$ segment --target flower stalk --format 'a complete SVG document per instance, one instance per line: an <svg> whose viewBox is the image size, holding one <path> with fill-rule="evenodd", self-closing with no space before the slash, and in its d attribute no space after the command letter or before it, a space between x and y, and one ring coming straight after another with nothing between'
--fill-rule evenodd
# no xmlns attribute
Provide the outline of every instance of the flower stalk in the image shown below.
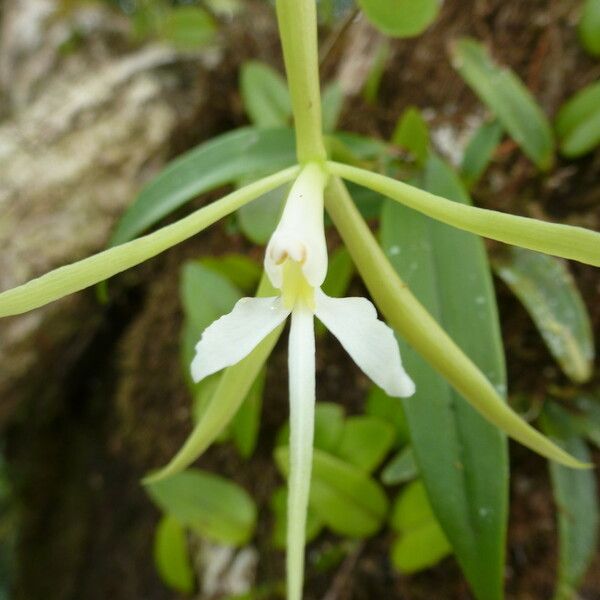
<svg viewBox="0 0 600 600"><path fill-rule="evenodd" d="M303 0L277 0L276 5L280 35L292 105L296 138L298 163L303 164L310 161L326 161L326 153L323 140L319 75L317 28L316 2Z"/></svg>

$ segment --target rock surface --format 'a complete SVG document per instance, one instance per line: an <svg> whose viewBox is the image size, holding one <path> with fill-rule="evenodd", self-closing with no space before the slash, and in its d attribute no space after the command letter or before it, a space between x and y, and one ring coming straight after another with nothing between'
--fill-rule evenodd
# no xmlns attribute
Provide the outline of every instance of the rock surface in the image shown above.
<svg viewBox="0 0 600 600"><path fill-rule="evenodd" d="M0 291L103 249L115 223L143 185L170 157L173 137L204 108L208 99L206 79L220 60L215 50L190 56L161 45L133 46L129 41L126 21L104 8L80 8L62 18L59 3L51 0L19 0L9 8L3 20L0 47L0 82L5 109L0 132ZM36 378L31 376L33 370L67 371L99 324L100 309L89 292L60 301L26 315L0 321L0 425L9 418L22 395L31 393ZM69 52L65 46L76 33L85 40Z"/></svg>

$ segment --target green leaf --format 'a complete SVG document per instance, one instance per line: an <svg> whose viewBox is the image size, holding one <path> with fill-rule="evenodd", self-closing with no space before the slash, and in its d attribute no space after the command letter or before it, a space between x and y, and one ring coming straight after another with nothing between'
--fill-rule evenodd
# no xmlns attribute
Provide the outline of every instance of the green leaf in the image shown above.
<svg viewBox="0 0 600 600"><path fill-rule="evenodd" d="M417 461L436 515L476 596L486 600L502 598L507 506L508 465L505 439L498 429L484 419L419 356L401 340L403 363L416 384L417 394L403 402L410 427L411 438ZM381 220L381 243L395 269L417 297L448 333L504 395L506 387L503 356L493 287L483 243L475 237L433 221L401 206L388 202L384 207ZM424 188L460 203L469 203L469 198L456 174L440 159L431 155L426 167Z"/></svg>
<svg viewBox="0 0 600 600"><path fill-rule="evenodd" d="M180 282L180 295L185 316L181 336L181 351L182 369L188 386L195 397L194 417L196 421L200 419L214 391L218 377L214 376L207 378L198 384L193 382L190 371L190 366L195 354L195 347L204 331L212 322L231 311L236 303L242 296L240 292L226 277L196 261L189 261L183 266Z"/></svg>
<svg viewBox="0 0 600 600"><path fill-rule="evenodd" d="M367 537L375 533L381 526L388 509L387 499L381 487L361 470L321 450L315 449L313 457L313 468L310 493L310 506L326 526L336 533L355 538ZM289 448L282 446L275 450L275 459L278 467L282 473L287 474L288 470Z"/></svg>
<svg viewBox="0 0 600 600"><path fill-rule="evenodd" d="M198 337L214 321L223 315L230 312L235 304L242 296L239 290L224 276L198 261L189 261L183 265L180 287L180 294L185 315L190 321Z"/></svg>
<svg viewBox="0 0 600 600"><path fill-rule="evenodd" d="M556 118L555 124L556 132L560 138L564 138L591 118L598 110L598 106L600 102L600 80L599 80L581 89L577 92L562 105Z"/></svg>
<svg viewBox="0 0 600 600"><path fill-rule="evenodd" d="M231 424L231 428L232 438L240 454L244 458L249 458L253 453L256 447L260 426L260 422L263 394L266 377L266 369L264 367L255 380L240 408L234 418Z"/></svg>
<svg viewBox="0 0 600 600"><path fill-rule="evenodd" d="M290 97L285 79L276 71L266 64L256 61L248 61L241 68L240 89L245 108L252 123L261 128L284 127L289 124L292 112Z"/></svg>
<svg viewBox="0 0 600 600"><path fill-rule="evenodd" d="M154 559L157 570L163 582L170 587L181 593L188 595L194 591L195 578L188 551L186 536L184 529L175 518L167 515L162 517L155 532L154 547Z"/></svg>
<svg viewBox="0 0 600 600"><path fill-rule="evenodd" d="M344 409L337 403L317 402L315 408L315 425L313 446L316 448L332 454L336 454L344 429ZM277 446L287 446L289 442L290 429L288 421L279 431L277 435Z"/></svg>
<svg viewBox="0 0 600 600"><path fill-rule="evenodd" d="M339 445L335 452L336 455L368 473L374 471L381 463L393 445L395 434L394 426L376 417L368 416L356 416L346 419Z"/></svg>
<svg viewBox="0 0 600 600"><path fill-rule="evenodd" d="M192 6L179 6L169 9L160 29L161 38L181 49L195 49L206 44L212 40L216 32L216 25L212 18L206 11L201 8Z"/></svg>
<svg viewBox="0 0 600 600"><path fill-rule="evenodd" d="M597 551L600 514L595 472L588 470L571 470L550 461L549 465L558 516L559 546L559 562L557 588L555 596L555 600L568 600L577 597L576 591ZM547 434L552 437L570 453L584 461L589 462L591 458L588 448L577 432L568 412L553 404L547 404L542 415L542 425Z"/></svg>
<svg viewBox="0 0 600 600"><path fill-rule="evenodd" d="M322 287L323 291L328 295L334 297L342 297L346 292L351 281L354 271L354 267L349 254L345 248L341 247L332 253L329 259L328 272Z"/></svg>
<svg viewBox="0 0 600 600"><path fill-rule="evenodd" d="M254 292L261 276L262 270L261 266L255 261L241 254L227 254L217 257L205 257L200 260L201 264L223 275L246 294Z"/></svg>
<svg viewBox="0 0 600 600"><path fill-rule="evenodd" d="M279 600L285 597L285 585L283 581L276 581L271 583L267 583L254 587L245 593L229 595L220 599L221 600L270 600L277 599Z"/></svg>
<svg viewBox="0 0 600 600"><path fill-rule="evenodd" d="M327 85L324 89L322 95L322 125L324 133L331 133L336 129L344 103L344 95L343 90L337 81Z"/></svg>
<svg viewBox="0 0 600 600"><path fill-rule="evenodd" d="M287 489L284 487L278 487L272 495L270 505L274 515L273 542L276 547L282 549L286 548L287 522ZM323 523L316 514L314 510L309 505L307 514L305 543L307 544L316 538L323 529Z"/></svg>
<svg viewBox="0 0 600 600"><path fill-rule="evenodd" d="M314 447L323 451L335 454L339 446L344 430L344 408L338 404L333 403L319 402L315 408L315 416Z"/></svg>
<svg viewBox="0 0 600 600"><path fill-rule="evenodd" d="M321 0L317 6L317 16L319 24L325 24L329 26L333 25L335 21L336 13L336 8L337 0Z"/></svg>
<svg viewBox="0 0 600 600"><path fill-rule="evenodd" d="M161 29L169 11L169 6L162 0L156 0L152 2L141 2L137 4L131 16L132 31L135 41L142 42L151 37L156 36L160 36Z"/></svg>
<svg viewBox="0 0 600 600"><path fill-rule="evenodd" d="M575 404L582 414L578 416L576 420L580 431L585 435L590 442L600 449L600 399L596 397L586 395L576 399Z"/></svg>
<svg viewBox="0 0 600 600"><path fill-rule="evenodd" d="M207 377L198 384L192 383L192 390L194 394L193 401L192 415L194 423L197 424L201 422L211 403L212 399L215 394L220 382L220 374L216 373ZM229 438L229 432L225 427L222 432L215 439L216 442L226 442ZM190 370L191 360L185 360L184 367L188 371ZM195 353L193 346L190 354L193 359ZM197 342L199 338L196 338L196 344Z"/></svg>
<svg viewBox="0 0 600 600"><path fill-rule="evenodd" d="M590 320L584 303L566 264L562 261L553 257L518 248L510 248L507 252L499 256L494 262L495 271L516 295L530 314L550 351L556 359L564 372L574 381L579 383L587 381L591 376L594 357L594 342Z"/></svg>
<svg viewBox="0 0 600 600"><path fill-rule="evenodd" d="M560 141L561 153L570 158L575 158L592 150L600 144L600 80L589 85L578 92L565 103L560 109L555 122L556 131Z"/></svg>
<svg viewBox="0 0 600 600"><path fill-rule="evenodd" d="M218 136L183 154L168 164L166 168L146 186L120 220L110 240L110 246L119 245L132 239L198 195L237 181L241 178L291 165L295 163L295 144L293 131L289 129L259 130L253 127L245 127Z"/></svg>
<svg viewBox="0 0 600 600"><path fill-rule="evenodd" d="M441 4L438 0L358 0L359 5L369 20L384 33L393 37L412 37L420 34L433 22L437 15Z"/></svg>
<svg viewBox="0 0 600 600"><path fill-rule="evenodd" d="M287 185L265 194L253 202L242 207L237 213L240 228L246 237L255 244L266 245L277 225L281 216L284 204L291 186Z"/></svg>
<svg viewBox="0 0 600 600"><path fill-rule="evenodd" d="M428 127L418 108L414 107L408 107L399 120L394 131L391 139L392 143L401 147L409 151L415 158L418 164L422 165L426 162L429 150L429 132Z"/></svg>
<svg viewBox="0 0 600 600"><path fill-rule="evenodd" d="M368 220L377 219L381 211L381 207L384 199L381 195L366 188L359 187L352 184L348 187L351 191L353 199L359 211L363 218Z"/></svg>
<svg viewBox="0 0 600 600"><path fill-rule="evenodd" d="M365 101L369 104L375 104L378 96L381 83L390 54L390 44L388 39L385 38L378 41L378 47L363 88L363 96Z"/></svg>
<svg viewBox="0 0 600 600"><path fill-rule="evenodd" d="M346 149L346 152L350 154L354 160L381 160L390 155L390 150L389 145L379 140L369 137L350 132L339 131L331 135L326 139L334 140Z"/></svg>
<svg viewBox="0 0 600 600"><path fill-rule="evenodd" d="M431 521L435 521L435 516L432 510L425 486L422 481L416 481L404 487L402 491L395 500L389 519L391 529L396 532L403 533L419 526L424 523Z"/></svg>
<svg viewBox="0 0 600 600"><path fill-rule="evenodd" d="M256 507L251 497L239 486L219 476L196 469L190 469L162 480L146 484L146 489L153 500L166 514L171 516L182 524L195 530L202 536L220 543L232 545L242 545L251 538L256 524Z"/></svg>
<svg viewBox="0 0 600 600"><path fill-rule="evenodd" d="M549 122L529 91L513 72L496 64L482 45L473 39L464 38L454 45L452 53L453 65L485 104L493 111L505 129L531 160L542 170L549 170L553 164L554 140Z"/></svg>
<svg viewBox="0 0 600 600"><path fill-rule="evenodd" d="M361 541L349 539L342 539L340 540L328 540L326 544L322 544L311 551L311 567L316 574L325 574L329 573L333 575L336 570L349 555L358 553Z"/></svg>
<svg viewBox="0 0 600 600"><path fill-rule="evenodd" d="M579 37L582 44L588 53L596 57L600 56L600 0L585 0L584 5L579 24Z"/></svg>
<svg viewBox="0 0 600 600"><path fill-rule="evenodd" d="M478 182L486 170L503 135L503 129L499 121L495 120L494 121L483 123L475 132L466 147L461 167L461 174L466 186L470 188Z"/></svg>
<svg viewBox="0 0 600 600"><path fill-rule="evenodd" d="M401 401L397 398L390 397L379 387L373 386L368 394L365 412L369 415L377 417L393 425L396 432L396 441L397 445L403 445L408 443L410 437L405 414Z"/></svg>
<svg viewBox="0 0 600 600"><path fill-rule="evenodd" d="M397 569L404 573L414 573L432 566L451 553L452 549L436 519L431 509L424 486L421 481L411 483L405 488L398 497L392 510L391 523L392 528L400 534L392 549L392 562Z"/></svg>
<svg viewBox="0 0 600 600"><path fill-rule="evenodd" d="M219 272L222 267L226 269L242 275L242 279L247 281L251 277L256 283L254 270L249 273L248 269L259 269L256 264L244 262L244 257L238 256L238 260L231 262L235 255L231 255L223 259L204 259L200 261L190 261L183 266L180 293L183 303L185 318L182 333L182 365L187 382L194 396L194 419L196 423L202 419L210 404L219 384L220 376L215 374L198 383L191 381L190 366L195 353L195 346L206 328L217 319L231 311L236 303L242 296L240 290L235 287L228 278ZM264 371L254 382L231 424L231 434L240 454L246 458L253 452L258 434L264 376ZM220 435L219 442L228 439L228 435ZM205 265L212 264L212 268Z"/></svg>
<svg viewBox="0 0 600 600"><path fill-rule="evenodd" d="M169 248L195 235L210 225L262 194L288 182L297 175L299 168L295 167L257 181L212 203L182 219L155 232L74 263L57 269L13 289L0 293L0 317L20 314L39 307L72 293L93 285L159 254Z"/></svg>
<svg viewBox="0 0 600 600"><path fill-rule="evenodd" d="M419 471L412 446L407 445L392 458L384 468L381 475L381 481L387 485L395 485L407 482L412 480L419 476Z"/></svg>

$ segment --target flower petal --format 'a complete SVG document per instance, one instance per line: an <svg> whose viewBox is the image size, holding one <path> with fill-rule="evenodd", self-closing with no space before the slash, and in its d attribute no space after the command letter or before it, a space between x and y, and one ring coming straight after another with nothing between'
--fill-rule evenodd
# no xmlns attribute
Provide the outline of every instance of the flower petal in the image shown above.
<svg viewBox="0 0 600 600"><path fill-rule="evenodd" d="M326 181L326 175L320 166L310 162L303 169L290 190L281 219L267 246L264 263L265 269L274 287L281 289L283 281L283 264L288 257L302 265L302 271L309 284L314 287L320 286L324 281L327 270L327 249L324 228L323 192Z"/></svg>
<svg viewBox="0 0 600 600"><path fill-rule="evenodd" d="M191 368L192 378L197 382L210 375L228 366L235 364L247 356L257 344L286 319L290 311L284 308L280 297L269 297L265 298L243 298L238 301L231 312L215 321L204 331L200 340L196 346L196 354L192 362Z"/></svg>
<svg viewBox="0 0 600 600"><path fill-rule="evenodd" d="M378 385L386 391L390 396L403 397L411 396L415 390L414 383L403 369L398 345L391 328L377 318L377 313L373 304L364 298L330 298L320 290L315 293L316 305L315 314L338 340L360 368Z"/></svg>
<svg viewBox="0 0 600 600"><path fill-rule="evenodd" d="M301 303L292 312L288 357L289 373L290 419L290 459L288 482L287 555L287 600L302 600L306 522L312 465L315 405L315 353L314 320L312 312Z"/></svg>

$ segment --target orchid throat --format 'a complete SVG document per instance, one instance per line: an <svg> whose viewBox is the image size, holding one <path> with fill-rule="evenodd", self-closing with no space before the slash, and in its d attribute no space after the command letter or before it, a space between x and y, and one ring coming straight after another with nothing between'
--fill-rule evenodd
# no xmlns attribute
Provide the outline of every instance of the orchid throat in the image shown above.
<svg viewBox="0 0 600 600"><path fill-rule="evenodd" d="M320 166L314 163L309 163L303 169L293 185L285 205L281 219L267 246L264 263L265 270L273 286L281 291L282 300L285 307L291 311L299 301L315 312L315 289L320 288L327 274L327 250L323 219L323 193L326 182L326 174Z"/></svg>

